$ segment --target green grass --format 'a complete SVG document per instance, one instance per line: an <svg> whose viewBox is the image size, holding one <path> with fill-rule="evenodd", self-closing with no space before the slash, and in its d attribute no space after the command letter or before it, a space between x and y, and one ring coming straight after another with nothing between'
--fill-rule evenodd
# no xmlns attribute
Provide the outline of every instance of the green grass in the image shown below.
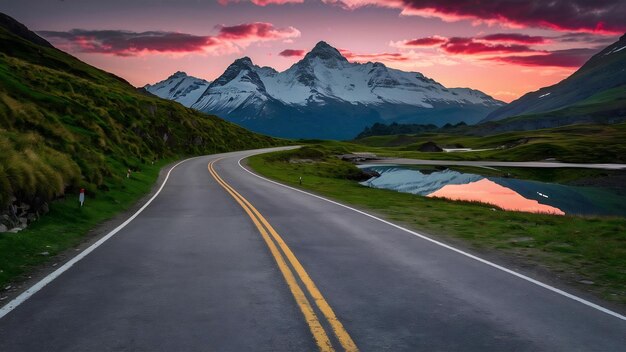
<svg viewBox="0 0 626 352"><path fill-rule="evenodd" d="M256 171L265 176L287 184L305 189L375 213L419 231L454 242L460 242L479 251L497 252L517 263L531 264L548 270L573 283L606 299L624 304L626 300L626 218L559 216L492 210L492 206L473 203L457 202L423 197L386 190L369 188L349 179L358 170L352 165L332 157L333 151L331 147L326 149L327 154L310 162L287 162L288 159L305 159L295 152L283 152L254 156L248 160L249 165ZM576 282L583 279L595 281L595 285L583 285ZM310 148L325 150L323 146L311 146ZM302 186L297 185L299 177L303 178Z"/></svg>
<svg viewBox="0 0 626 352"><path fill-rule="evenodd" d="M27 228L15 234L11 233L0 233L0 287L4 287L11 282L18 281L35 267L49 261L51 257L82 242L87 232L103 221L113 217L121 211L129 208L150 190L157 178L160 168L167 164L169 160L163 160L153 165L143 165L140 171L134 172L129 180L125 178L125 168L115 171L123 178L122 182L109 183L110 190L95 198L87 197L84 208L78 207L78 193L66 194L66 199L54 202L50 209L50 213L42 217Z"/></svg>
<svg viewBox="0 0 626 352"><path fill-rule="evenodd" d="M542 130L515 132L509 132L488 136L476 136L448 133L424 133L417 135L399 135L369 137L352 142L368 147L384 156L423 159L464 160L534 161L538 161L551 158L563 162L588 163L626 163L626 123L612 125L576 125ZM467 148L480 149L494 148L494 150L460 153L424 153L418 151L419 146L428 141L432 141L443 147L461 145Z"/></svg>

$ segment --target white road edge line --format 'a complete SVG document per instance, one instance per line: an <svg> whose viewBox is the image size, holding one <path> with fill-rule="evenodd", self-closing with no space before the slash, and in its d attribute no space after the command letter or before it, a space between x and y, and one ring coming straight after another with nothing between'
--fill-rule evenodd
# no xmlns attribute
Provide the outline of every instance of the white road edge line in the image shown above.
<svg viewBox="0 0 626 352"><path fill-rule="evenodd" d="M5 305L0 310L0 319L1 319L44 287L62 274L105 242L126 226L140 214L144 210L148 207L151 203L161 192L168 180L171 172L179 165L189 160L194 159L198 157L193 157L181 161L174 165L168 172L162 184L155 194L136 212L130 217L106 235L81 252L56 270L45 277Z"/></svg>
<svg viewBox="0 0 626 352"><path fill-rule="evenodd" d="M425 240L480 262L507 273L549 290L563 296L617 318L626 321L626 316L620 314L611 310L547 284L514 271L456 248L414 231L405 228L362 211L343 204L314 194L268 179L253 172L244 167L240 162L249 156L238 159L238 164L242 169L256 177L277 185L320 199L356 212L396 228Z"/></svg>

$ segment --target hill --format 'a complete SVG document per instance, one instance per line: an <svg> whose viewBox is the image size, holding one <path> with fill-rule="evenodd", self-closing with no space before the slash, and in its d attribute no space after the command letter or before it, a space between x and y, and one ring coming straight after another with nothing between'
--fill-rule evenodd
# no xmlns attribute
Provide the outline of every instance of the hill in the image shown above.
<svg viewBox="0 0 626 352"><path fill-rule="evenodd" d="M569 77L552 86L542 88L537 91L526 94L520 98L490 113L482 122L492 122L496 121L500 123L484 126L485 131L524 130L553 127L577 123L617 123L626 120L626 35L623 35L618 41L602 50L586 62L582 67Z"/></svg>
<svg viewBox="0 0 626 352"><path fill-rule="evenodd" d="M34 209L67 192L76 192L78 188L86 188L90 196L97 196L125 177L127 169L141 170L142 166L157 159L168 158L274 145L280 142L272 138L256 134L214 116L206 115L138 90L119 77L95 68L57 49L8 15L0 14L0 212L5 211L10 203L25 204Z"/></svg>

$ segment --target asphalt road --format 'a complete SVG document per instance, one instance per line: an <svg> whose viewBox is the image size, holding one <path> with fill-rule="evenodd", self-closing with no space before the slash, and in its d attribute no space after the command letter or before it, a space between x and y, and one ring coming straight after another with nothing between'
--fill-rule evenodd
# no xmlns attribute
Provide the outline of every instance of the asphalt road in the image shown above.
<svg viewBox="0 0 626 352"><path fill-rule="evenodd" d="M238 160L254 151L190 159L175 168L159 195L133 221L31 297L0 319L0 351L317 351L320 347L320 336L329 338L326 350L341 350L348 338L362 351L624 351L626 344L626 321L508 272L348 208L263 180L239 167ZM212 165L221 183L208 171L208 163L221 158ZM307 301L314 315L305 315Z"/></svg>
<svg viewBox="0 0 626 352"><path fill-rule="evenodd" d="M511 167L534 168L578 168L595 169L618 170L626 169L626 164L602 163L569 163L541 161L516 162L496 161L470 161L448 160L430 160L399 158L390 158L388 159L379 159L362 162L362 164L383 164L406 165L434 165L451 166L449 165L464 166L493 167Z"/></svg>

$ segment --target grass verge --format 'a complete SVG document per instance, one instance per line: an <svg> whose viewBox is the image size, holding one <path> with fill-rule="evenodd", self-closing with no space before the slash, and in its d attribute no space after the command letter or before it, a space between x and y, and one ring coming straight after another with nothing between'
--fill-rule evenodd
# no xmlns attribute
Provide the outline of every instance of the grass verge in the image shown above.
<svg viewBox="0 0 626 352"><path fill-rule="evenodd" d="M57 254L80 243L89 231L97 225L129 208L149 192L157 179L160 169L172 160L163 160L151 165L143 165L142 170L138 172L134 172L131 177L120 182L110 182L108 192L100 192L96 198L87 196L84 208L78 207L78 194L67 194L67 199L53 202L50 207L50 212L24 230L17 233L0 233L0 291L12 282L21 280L35 267L49 261ZM125 177L125 169L120 169L120 176Z"/></svg>
<svg viewBox="0 0 626 352"><path fill-rule="evenodd" d="M353 180L359 170L351 164L339 160L332 155L345 152L329 146L308 146L298 150L257 155L247 160L251 168L262 175L280 182L305 189L378 214L413 229L455 242L459 241L473 249L497 255L505 260L556 275L562 280L611 301L626 305L626 218L557 216L493 210L493 206L428 198L386 190L368 188ZM300 176L304 179L302 185L297 184Z"/></svg>

